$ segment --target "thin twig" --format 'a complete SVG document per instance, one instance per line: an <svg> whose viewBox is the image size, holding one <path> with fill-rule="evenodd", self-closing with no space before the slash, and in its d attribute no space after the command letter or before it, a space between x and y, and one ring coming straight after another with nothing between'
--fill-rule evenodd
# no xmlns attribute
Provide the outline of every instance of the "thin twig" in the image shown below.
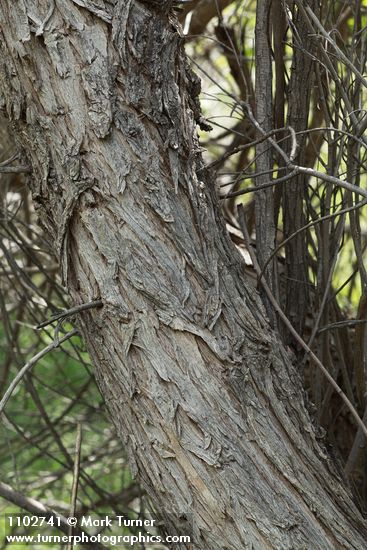
<svg viewBox="0 0 367 550"><path fill-rule="evenodd" d="M54 315L47 320L37 325L36 329L41 329L51 324L56 321L62 320L73 315L82 311L88 310L94 308L101 307L103 304L102 300L96 300L73 307L58 314Z"/></svg>
<svg viewBox="0 0 367 550"><path fill-rule="evenodd" d="M19 154L17 152L10 157L4 161L3 160L0 164L0 167L4 167L9 165L10 164L15 160L18 158Z"/></svg>
<svg viewBox="0 0 367 550"><path fill-rule="evenodd" d="M259 144L268 138L277 133L283 132L287 128L283 127L285 128L274 129L266 134L262 136L258 139L238 146L225 153L219 158L207 165L199 169L198 172L205 169L209 170L213 168L217 165L223 162L232 156L242 151L255 146Z"/></svg>
<svg viewBox="0 0 367 550"><path fill-rule="evenodd" d="M82 431L82 426L80 422L78 422L77 427L77 431L75 445L74 469L73 472L73 481L71 495L71 501L70 516L75 518L76 508L76 503L78 490L79 478L80 461L81 453ZM67 550L73 550L73 544L71 536L72 536L74 530L72 525L70 525L69 533L70 537L70 542L68 543Z"/></svg>
<svg viewBox="0 0 367 550"><path fill-rule="evenodd" d="M245 189L233 192L228 193L220 198L220 200L224 200L230 198L235 197L253 192L261 191L261 190L286 182L294 177L298 174L297 170L293 170L293 171L284 176L263 184L261 184L255 187L249 187Z"/></svg>
<svg viewBox="0 0 367 550"><path fill-rule="evenodd" d="M29 166L25 166L19 165L21 166L0 166L0 173L30 173L31 171L31 167Z"/></svg>
<svg viewBox="0 0 367 550"><path fill-rule="evenodd" d="M326 331L343 328L356 326L357 325L367 324L367 319L351 319L347 320L336 322L332 324L325 326L318 330L318 334L319 334Z"/></svg>
<svg viewBox="0 0 367 550"><path fill-rule="evenodd" d="M74 329L69 332L57 342L54 341L30 359L22 368L18 373L9 386L3 397L0 402L0 416L13 392L19 383L28 371L43 357L48 353L54 349L58 347L63 343L78 333L78 329Z"/></svg>

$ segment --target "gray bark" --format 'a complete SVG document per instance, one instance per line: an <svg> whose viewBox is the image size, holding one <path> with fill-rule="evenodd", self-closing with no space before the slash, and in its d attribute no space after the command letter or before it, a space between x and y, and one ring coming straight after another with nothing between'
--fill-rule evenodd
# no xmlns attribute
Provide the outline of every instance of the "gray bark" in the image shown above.
<svg viewBox="0 0 367 550"><path fill-rule="evenodd" d="M297 37L293 37L294 45L292 68L288 90L288 109L287 124L297 133L306 130L307 126L311 93L314 80L313 63L313 51L312 38L308 36L308 29L300 13L296 12L294 17L298 31ZM302 232L288 242L285 247L286 271L286 289L285 312L296 330L302 335L306 316L309 310L309 283L307 257L306 233ZM305 217L303 210L307 179L304 175L299 175L283 187L283 205L284 237L287 238L306 224ZM305 162L305 136L301 134L298 138L298 147L297 162L303 166ZM317 13L318 1L312 0L308 4ZM292 337L286 334L285 340L292 343ZM288 149L292 148L290 143Z"/></svg>
<svg viewBox="0 0 367 550"><path fill-rule="evenodd" d="M256 73L255 91L256 97L256 117L262 129L268 132L273 128L272 76L272 58L270 33L271 29L270 17L272 0L258 0L256 10L255 45ZM255 201L257 257L261 267L263 267L275 249L275 241L276 233L273 188L256 192ZM261 175L256 176L255 185L262 185L272 181L273 159L273 151L268 142L264 141L256 145L256 172ZM276 262L272 261L265 270L265 277L273 293L277 296L278 280ZM269 317L274 327L276 323L275 315L265 295L264 300Z"/></svg>
<svg viewBox="0 0 367 550"><path fill-rule="evenodd" d="M335 468L318 442L303 401L300 379L277 335L271 332L260 300L245 279L240 258L227 236L218 212L210 175L205 173L195 133L194 115L197 84L187 66L175 20L136 1L104 2L58 0L51 16L46 1L0 0L2 34L0 57L2 101L18 140L33 168L32 194L42 224L54 242L62 264L64 281L74 305L101 298L104 307L83 312L80 317L85 342L94 362L96 376L118 432L129 451L132 470L146 487L170 532L186 534L194 529L196 549L303 549L365 548L367 528Z"/></svg>

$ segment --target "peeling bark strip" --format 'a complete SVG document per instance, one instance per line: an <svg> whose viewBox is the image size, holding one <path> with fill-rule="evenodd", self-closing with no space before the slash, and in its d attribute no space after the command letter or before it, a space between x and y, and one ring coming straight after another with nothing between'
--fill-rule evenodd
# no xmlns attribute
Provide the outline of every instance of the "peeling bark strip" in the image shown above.
<svg viewBox="0 0 367 550"><path fill-rule="evenodd" d="M306 549L365 548L367 528L330 462L319 445L304 406L300 380L279 340L270 330L258 297L247 285L240 260L227 237L216 208L210 178L200 181L196 173L203 165L195 133L191 92L194 83L182 50L182 39L174 19L137 1L57 0L50 16L47 0L0 0L2 34L0 58L2 103L33 168L32 193L42 222L59 251L67 287L75 305L102 298L104 307L82 313L84 338L95 364L97 378L117 429L129 451L133 471L144 484L163 517L168 531L187 534L193 525L197 549Z"/></svg>

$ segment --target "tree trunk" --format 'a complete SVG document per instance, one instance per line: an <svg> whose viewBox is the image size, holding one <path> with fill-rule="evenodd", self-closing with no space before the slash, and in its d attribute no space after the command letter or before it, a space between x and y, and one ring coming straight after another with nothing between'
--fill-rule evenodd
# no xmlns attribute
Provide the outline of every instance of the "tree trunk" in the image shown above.
<svg viewBox="0 0 367 550"><path fill-rule="evenodd" d="M138 1L103 2L58 0L53 12L45 0L0 1L2 32L0 63L2 100L17 137L33 167L32 192L41 222L53 240L62 264L64 281L74 305L101 298L104 307L79 314L86 345L94 361L96 376L117 430L129 450L132 468L151 496L170 533L188 534L192 528L197 549L240 549L365 548L367 528L326 453L319 444L303 402L300 379L279 339L270 329L259 298L247 283L239 256L228 239L216 205L214 186L204 168L195 132L197 80L189 71L182 49L182 39L174 19Z"/></svg>

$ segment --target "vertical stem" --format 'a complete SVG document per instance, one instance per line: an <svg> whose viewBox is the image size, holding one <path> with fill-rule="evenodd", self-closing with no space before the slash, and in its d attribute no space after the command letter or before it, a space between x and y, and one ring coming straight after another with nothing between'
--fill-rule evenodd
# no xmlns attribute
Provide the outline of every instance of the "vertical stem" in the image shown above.
<svg viewBox="0 0 367 550"><path fill-rule="evenodd" d="M82 435L82 426L80 422L78 422L77 427L77 431L75 445L74 470L73 468L73 480L71 496L71 500L70 517L74 517L76 512L76 504L78 489L79 478L80 462L81 451ZM73 542L69 542L67 550L73 550ZM73 529L70 525L69 535L72 535Z"/></svg>
<svg viewBox="0 0 367 550"><path fill-rule="evenodd" d="M291 73L288 92L288 118L287 123L297 132L307 129L311 90L313 83L313 61L308 52L312 52L312 43L307 26L299 12L295 10L294 19L298 32L293 37L294 46ZM286 295L285 312L296 330L302 334L305 319L308 309L309 301L306 234L300 233L288 243L285 249L286 259ZM283 211L284 235L286 238L305 224L303 209L306 182L307 176L300 174L294 181L291 186L283 186ZM303 164L305 160L305 137L300 137L298 144L299 155L296 162ZM310 4L312 9L316 8L316 0L311 0Z"/></svg>
<svg viewBox="0 0 367 550"><path fill-rule="evenodd" d="M269 131L273 126L272 95L272 61L270 39L269 35L270 27L271 0L258 0L256 10L255 47L256 73L255 87L256 107L256 116L259 123L265 131ZM274 203L273 190L270 188L256 193L255 202L257 254L259 263L262 268L274 250L275 242ZM260 186L273 178L268 175L273 167L273 152L265 140L256 147L256 154L258 158L255 169L257 173L267 172L268 174L256 176L255 185ZM265 278L272 291L277 294L277 279L275 263L271 261L265 272ZM271 323L275 325L275 316L269 301L265 298L265 304Z"/></svg>

